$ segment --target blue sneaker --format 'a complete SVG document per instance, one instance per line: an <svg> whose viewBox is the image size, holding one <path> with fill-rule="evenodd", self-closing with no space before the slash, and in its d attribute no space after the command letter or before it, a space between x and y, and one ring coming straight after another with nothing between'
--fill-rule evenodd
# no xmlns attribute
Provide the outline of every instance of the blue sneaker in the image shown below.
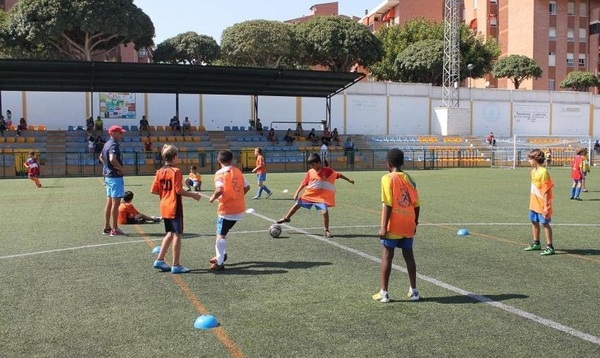
<svg viewBox="0 0 600 358"><path fill-rule="evenodd" d="M171 269L171 273L174 274L189 273L191 270L181 265L177 265L179 266L172 266Z"/></svg>
<svg viewBox="0 0 600 358"><path fill-rule="evenodd" d="M153 266L154 268L158 269L163 272L171 271L171 267L163 260L155 260Z"/></svg>

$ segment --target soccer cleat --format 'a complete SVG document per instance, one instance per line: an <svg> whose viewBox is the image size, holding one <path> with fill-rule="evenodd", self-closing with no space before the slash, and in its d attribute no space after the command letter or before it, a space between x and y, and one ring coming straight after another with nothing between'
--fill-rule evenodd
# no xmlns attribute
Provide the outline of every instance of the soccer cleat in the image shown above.
<svg viewBox="0 0 600 358"><path fill-rule="evenodd" d="M541 245L539 244L532 243L532 244L524 249L524 251L528 251L541 250Z"/></svg>
<svg viewBox="0 0 600 358"><path fill-rule="evenodd" d="M280 224L284 223L292 221L290 220L292 219L288 218L285 217L275 222L278 224Z"/></svg>
<svg viewBox="0 0 600 358"><path fill-rule="evenodd" d="M212 258L208 261L212 264L216 264L218 261L216 256ZM224 258L223 262L227 261L227 253L225 253L224 256Z"/></svg>
<svg viewBox="0 0 600 358"><path fill-rule="evenodd" d="M110 235L111 231L110 227L109 229L103 229L103 230L102 234L105 235Z"/></svg>
<svg viewBox="0 0 600 358"><path fill-rule="evenodd" d="M155 260L153 266L154 268L158 269L163 272L171 271L172 268L163 260Z"/></svg>
<svg viewBox="0 0 600 358"><path fill-rule="evenodd" d="M213 271L214 272L219 271L223 271L225 269L224 265L219 265L216 263L212 263L209 268L209 271Z"/></svg>
<svg viewBox="0 0 600 358"><path fill-rule="evenodd" d="M582 189L582 192L588 192L588 190L586 189Z"/></svg>
<svg viewBox="0 0 600 358"><path fill-rule="evenodd" d="M324 236L327 238L333 238L333 236L329 230L324 230Z"/></svg>
<svg viewBox="0 0 600 358"><path fill-rule="evenodd" d="M162 221L162 217L154 217L153 215L152 220L153 218L153 222L160 222Z"/></svg>
<svg viewBox="0 0 600 358"><path fill-rule="evenodd" d="M411 288L407 294L407 297L412 301L416 301L420 300L420 298L418 290L413 290Z"/></svg>
<svg viewBox="0 0 600 358"><path fill-rule="evenodd" d="M189 273L191 270L181 265L176 265L178 266L172 266L171 269L171 273L174 274Z"/></svg>
<svg viewBox="0 0 600 358"><path fill-rule="evenodd" d="M269 199L272 195L274 193L270 192L266 195L266 199Z"/></svg>
<svg viewBox="0 0 600 358"><path fill-rule="evenodd" d="M259 200L260 198L260 196L255 196L251 198L253 199L251 200Z"/></svg>
<svg viewBox="0 0 600 358"><path fill-rule="evenodd" d="M578 201L582 201L583 200L579 197L575 197L574 200Z"/></svg>
<svg viewBox="0 0 600 358"><path fill-rule="evenodd" d="M110 231L110 236L127 236L127 234L123 232L123 231L118 228Z"/></svg>
<svg viewBox="0 0 600 358"><path fill-rule="evenodd" d="M552 255L555 254L555 249L550 247L547 247L547 248L539 254L542 256Z"/></svg>
<svg viewBox="0 0 600 358"><path fill-rule="evenodd" d="M390 298L389 297L388 292L381 290L380 291L372 296L373 299L383 303L387 303L390 302Z"/></svg>

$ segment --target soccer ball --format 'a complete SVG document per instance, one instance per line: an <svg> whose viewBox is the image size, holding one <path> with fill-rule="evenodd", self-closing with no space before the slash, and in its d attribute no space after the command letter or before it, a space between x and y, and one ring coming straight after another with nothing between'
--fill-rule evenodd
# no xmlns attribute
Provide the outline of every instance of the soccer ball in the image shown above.
<svg viewBox="0 0 600 358"><path fill-rule="evenodd" d="M280 236L282 232L281 226L277 224L272 224L269 229L268 231L271 237L276 238Z"/></svg>

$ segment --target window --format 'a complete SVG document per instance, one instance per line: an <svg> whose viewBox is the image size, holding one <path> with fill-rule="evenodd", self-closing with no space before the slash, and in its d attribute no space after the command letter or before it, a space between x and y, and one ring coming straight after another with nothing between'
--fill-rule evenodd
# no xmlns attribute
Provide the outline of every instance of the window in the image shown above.
<svg viewBox="0 0 600 358"><path fill-rule="evenodd" d="M574 40L574 30L572 29L567 29L567 41L569 42L573 42Z"/></svg>
<svg viewBox="0 0 600 358"><path fill-rule="evenodd" d="M567 62L567 67L573 67L574 58L572 53L567 53L567 57L566 64Z"/></svg>
<svg viewBox="0 0 600 358"><path fill-rule="evenodd" d="M586 29L584 28L580 28L579 31L579 42L586 42L587 40L587 36Z"/></svg>
<svg viewBox="0 0 600 358"><path fill-rule="evenodd" d="M473 0L473 9L477 9L478 5L478 0Z"/></svg>
<svg viewBox="0 0 600 358"><path fill-rule="evenodd" d="M567 7L567 15L570 16L574 16L575 12L575 6L574 2L568 2Z"/></svg>
<svg viewBox="0 0 600 358"><path fill-rule="evenodd" d="M556 2L555 0L551 0L549 3L549 15L556 15Z"/></svg>
<svg viewBox="0 0 600 358"><path fill-rule="evenodd" d="M584 54L579 54L579 62L578 60L579 67L584 68L586 67L586 55Z"/></svg>
<svg viewBox="0 0 600 358"><path fill-rule="evenodd" d="M497 4L497 0L490 0L490 3L493 4Z"/></svg>
<svg viewBox="0 0 600 358"><path fill-rule="evenodd" d="M587 17L587 6L586 2L582 1L581 1L579 5L580 15L580 17Z"/></svg>
<svg viewBox="0 0 600 358"><path fill-rule="evenodd" d="M492 14L489 18L489 22L491 27L497 27L497 19L496 15Z"/></svg>
<svg viewBox="0 0 600 358"><path fill-rule="evenodd" d="M550 52L549 54L548 63L549 66L555 66L556 64L556 56L554 52Z"/></svg>
<svg viewBox="0 0 600 358"><path fill-rule="evenodd" d="M554 91L555 89L555 80L553 79L549 79L548 82L548 90L550 91Z"/></svg>
<svg viewBox="0 0 600 358"><path fill-rule="evenodd" d="M549 30L549 39L552 40L556 40L556 28L554 27L550 27Z"/></svg>

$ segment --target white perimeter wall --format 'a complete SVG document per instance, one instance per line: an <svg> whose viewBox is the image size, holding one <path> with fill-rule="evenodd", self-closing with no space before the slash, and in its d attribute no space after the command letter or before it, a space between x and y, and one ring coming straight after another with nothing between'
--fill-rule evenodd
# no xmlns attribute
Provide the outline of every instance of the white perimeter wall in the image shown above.
<svg viewBox="0 0 600 358"><path fill-rule="evenodd" d="M586 93L570 92L461 88L460 108L469 108L470 131L463 134L482 136L492 131L499 137L508 137L515 134L560 135L590 135L600 138L600 97ZM331 99L331 126L343 134L392 135L424 135L437 133L434 108L441 105L441 88L428 85L373 82L364 82L352 86ZM85 125L85 117L98 114L98 94L81 93L25 92L2 91L2 106L4 111L10 109L13 114L13 123L23 116L27 119L29 124L44 124L49 129L65 129L70 125ZM253 96L193 95L179 95L179 114L182 119L187 116L194 125L203 125L209 130L221 130L226 126L247 126L253 115ZM259 116L264 126L273 124L276 129L294 128L294 122L301 121L305 130L312 128L320 129L319 122L326 118L326 99L317 98L274 97L264 96L259 98ZM105 125L120 124L137 124L142 115L146 115L152 125L167 125L171 117L176 114L175 94L136 94L136 119L105 119Z"/></svg>

